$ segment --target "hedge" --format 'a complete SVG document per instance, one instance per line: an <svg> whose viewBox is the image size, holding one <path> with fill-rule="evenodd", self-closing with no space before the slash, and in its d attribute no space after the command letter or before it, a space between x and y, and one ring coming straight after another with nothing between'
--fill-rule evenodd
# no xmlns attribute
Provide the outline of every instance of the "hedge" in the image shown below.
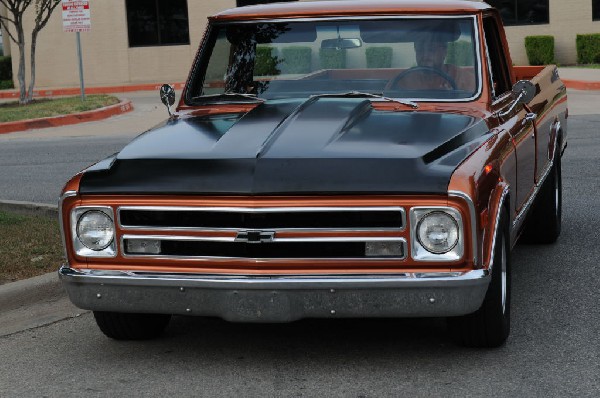
<svg viewBox="0 0 600 398"><path fill-rule="evenodd" d="M12 68L11 57L9 56L0 56L0 81L8 80L12 80Z"/></svg>
<svg viewBox="0 0 600 398"><path fill-rule="evenodd" d="M322 69L344 69L346 65L346 49L336 49L334 48L330 49L326 48L322 48L319 52L319 56Z"/></svg>
<svg viewBox="0 0 600 398"><path fill-rule="evenodd" d="M254 73L255 76L272 76L279 75L280 71L277 66L281 62L278 58L276 54L276 49L269 47L260 47L260 46L256 48L256 53Z"/></svg>
<svg viewBox="0 0 600 398"><path fill-rule="evenodd" d="M310 47L296 46L289 47L281 48L282 59L281 60L281 65L282 73L291 74L298 74L311 72L312 49Z"/></svg>
<svg viewBox="0 0 600 398"><path fill-rule="evenodd" d="M0 90L11 89L15 88L14 87L14 85L13 80L4 80L0 81Z"/></svg>
<svg viewBox="0 0 600 398"><path fill-rule="evenodd" d="M577 64L583 64L600 63L600 34L578 34L576 38L577 58Z"/></svg>
<svg viewBox="0 0 600 398"><path fill-rule="evenodd" d="M555 63L554 58L554 36L527 36L525 39L525 46L528 59L530 65L546 65Z"/></svg>
<svg viewBox="0 0 600 398"><path fill-rule="evenodd" d="M474 61L473 44L469 41L462 40L460 41L452 42L448 43L448 47L447 54L446 63L458 66L474 66Z"/></svg>
<svg viewBox="0 0 600 398"><path fill-rule="evenodd" d="M366 49L366 54L367 68L389 68L391 67L393 51L391 47L371 47Z"/></svg>

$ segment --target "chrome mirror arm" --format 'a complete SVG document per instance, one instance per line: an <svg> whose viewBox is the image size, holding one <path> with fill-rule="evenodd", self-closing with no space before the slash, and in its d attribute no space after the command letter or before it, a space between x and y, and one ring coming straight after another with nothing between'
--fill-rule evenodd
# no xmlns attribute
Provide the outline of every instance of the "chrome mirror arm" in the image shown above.
<svg viewBox="0 0 600 398"><path fill-rule="evenodd" d="M173 115L171 110L171 106L175 103L175 90L173 86L168 84L163 84L160 89L159 93L161 101L167 108L170 117Z"/></svg>

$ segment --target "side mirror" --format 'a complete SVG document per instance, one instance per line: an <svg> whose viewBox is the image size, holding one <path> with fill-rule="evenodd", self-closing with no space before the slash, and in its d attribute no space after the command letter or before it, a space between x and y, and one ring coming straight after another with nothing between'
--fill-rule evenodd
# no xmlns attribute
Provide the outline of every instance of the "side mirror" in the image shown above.
<svg viewBox="0 0 600 398"><path fill-rule="evenodd" d="M510 107L505 111L500 113L499 116L503 118L504 117L511 115L513 111L518 104L526 104L532 101L536 94L536 86L528 80L521 80L514 84L512 91L513 95L515 98Z"/></svg>
<svg viewBox="0 0 600 398"><path fill-rule="evenodd" d="M336 39L326 39L321 42L321 49L334 49L338 50L343 49L357 48L362 46L361 40L357 38L353 38L347 39L338 38Z"/></svg>
<svg viewBox="0 0 600 398"><path fill-rule="evenodd" d="M160 89L160 96L162 103L166 106L169 113L169 116L172 116L171 107L175 102L175 90L173 86L168 84L163 84Z"/></svg>
<svg viewBox="0 0 600 398"><path fill-rule="evenodd" d="M535 97L536 93L536 87L531 81L527 80L521 80L514 84L512 91L516 98L517 103L521 103L526 104L530 102Z"/></svg>

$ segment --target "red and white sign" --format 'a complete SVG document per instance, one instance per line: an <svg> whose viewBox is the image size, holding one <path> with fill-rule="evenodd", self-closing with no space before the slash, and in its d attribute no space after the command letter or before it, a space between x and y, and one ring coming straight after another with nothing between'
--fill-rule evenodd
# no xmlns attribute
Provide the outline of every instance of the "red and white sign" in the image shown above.
<svg viewBox="0 0 600 398"><path fill-rule="evenodd" d="M85 32L91 30L91 21L89 0L62 0L62 8L63 30L65 32Z"/></svg>

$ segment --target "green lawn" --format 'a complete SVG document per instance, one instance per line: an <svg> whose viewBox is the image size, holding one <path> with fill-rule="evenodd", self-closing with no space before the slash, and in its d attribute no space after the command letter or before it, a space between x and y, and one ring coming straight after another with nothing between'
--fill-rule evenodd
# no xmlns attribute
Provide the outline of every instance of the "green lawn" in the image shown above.
<svg viewBox="0 0 600 398"><path fill-rule="evenodd" d="M63 254L62 243L57 219L45 216L26 216L0 211L0 284L31 277L58 270L59 266L63 261Z"/></svg>
<svg viewBox="0 0 600 398"><path fill-rule="evenodd" d="M92 95L86 96L86 100L82 102L80 96L48 99L37 99L26 105L21 105L17 102L13 102L0 104L0 122L6 122L30 119L56 116L81 112L91 110L118 103L119 99L113 96L107 95Z"/></svg>

